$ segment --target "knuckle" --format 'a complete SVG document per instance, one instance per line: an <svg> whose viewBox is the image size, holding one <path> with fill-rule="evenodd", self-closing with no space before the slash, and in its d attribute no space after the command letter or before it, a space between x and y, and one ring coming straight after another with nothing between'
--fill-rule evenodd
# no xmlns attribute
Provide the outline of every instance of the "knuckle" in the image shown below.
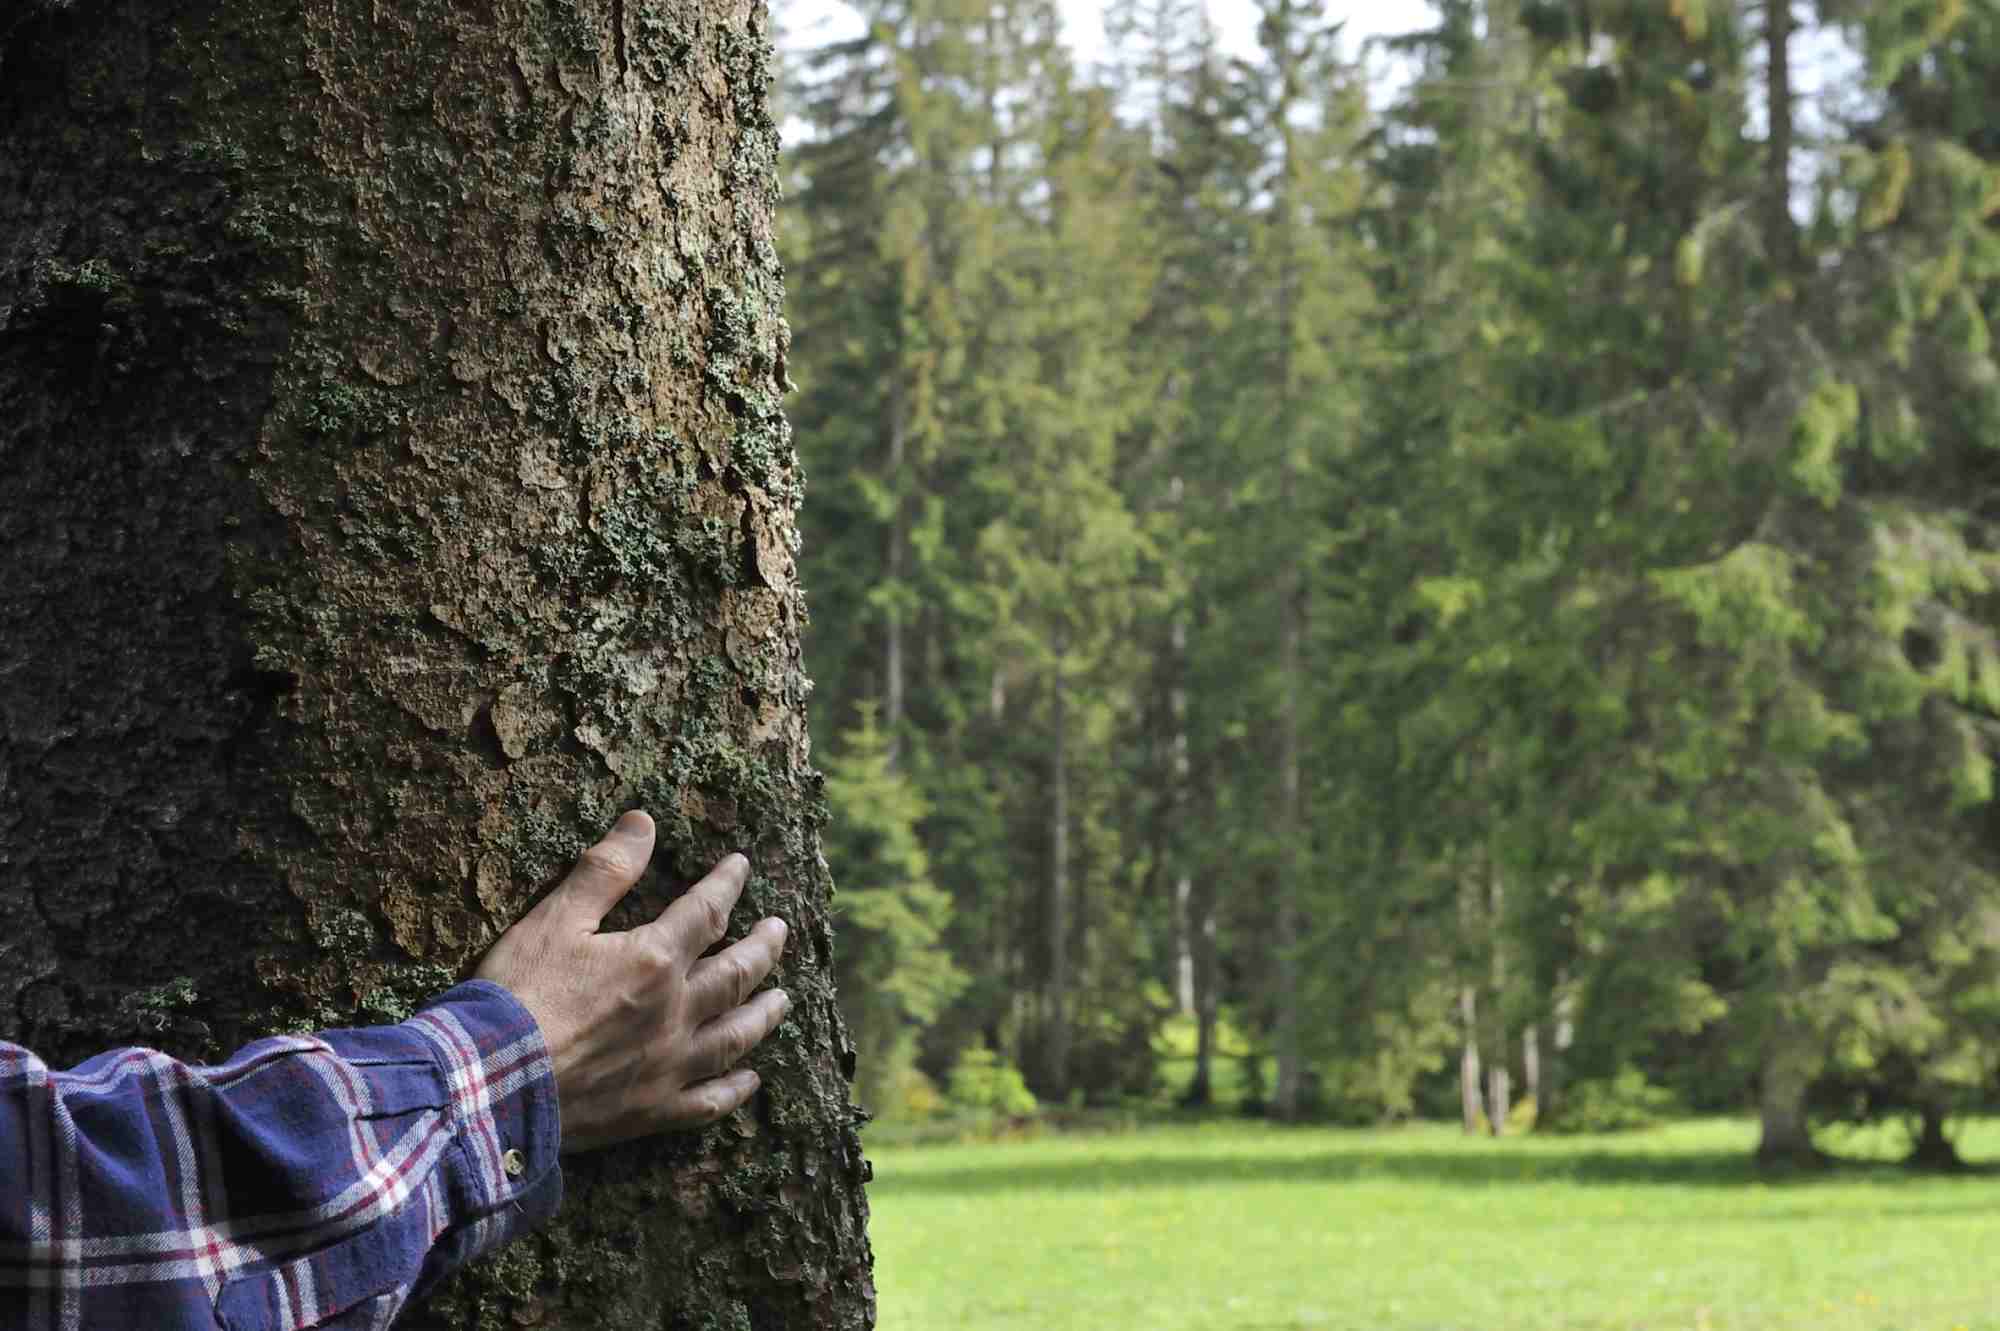
<svg viewBox="0 0 2000 1331"><path fill-rule="evenodd" d="M677 958L673 949L666 941L654 938L649 935L638 942L635 948L635 954L642 971L654 977L670 973Z"/></svg>
<svg viewBox="0 0 2000 1331"><path fill-rule="evenodd" d="M631 871L628 859L622 852L599 842L586 849L579 858L579 865L592 872L614 878L629 876Z"/></svg>
<svg viewBox="0 0 2000 1331"><path fill-rule="evenodd" d="M758 1041L755 1032L741 1025L733 1023L724 1030L722 1046L727 1065L733 1066L748 1054Z"/></svg>
<svg viewBox="0 0 2000 1331"><path fill-rule="evenodd" d="M757 978L755 969L748 959L740 955L732 955L727 962L727 978L735 1001L740 1003L754 985Z"/></svg>
<svg viewBox="0 0 2000 1331"><path fill-rule="evenodd" d="M680 1098L676 1117L687 1126L701 1126L715 1121L727 1113L727 1107L717 1085L712 1082L689 1088Z"/></svg>
<svg viewBox="0 0 2000 1331"><path fill-rule="evenodd" d="M718 899L708 893L700 893L698 897L699 918L703 927L711 938L720 938L727 930L729 918L729 911Z"/></svg>

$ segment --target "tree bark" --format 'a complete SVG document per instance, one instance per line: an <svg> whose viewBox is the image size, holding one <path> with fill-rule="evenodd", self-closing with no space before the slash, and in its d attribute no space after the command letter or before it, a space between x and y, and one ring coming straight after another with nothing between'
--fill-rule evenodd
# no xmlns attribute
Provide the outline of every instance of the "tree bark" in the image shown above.
<svg viewBox="0 0 2000 1331"><path fill-rule="evenodd" d="M887 473L896 497L888 535L886 570L892 598L884 627L884 675L883 724L889 764L893 769L900 759L906 707L905 630L903 620L902 599L908 537L907 501L904 494L907 464L907 432L901 386L899 382L891 387L890 423Z"/></svg>
<svg viewBox="0 0 2000 1331"><path fill-rule="evenodd" d="M1525 1026L1521 1036L1522 1050L1523 1089L1526 1097L1535 1104L1538 1116L1542 1105L1542 1089L1539 1023L1531 1022Z"/></svg>
<svg viewBox="0 0 2000 1331"><path fill-rule="evenodd" d="M1921 1107L1919 1132L1905 1163L1913 1168L1943 1171L1956 1171L1964 1168L1964 1162L1957 1152L1955 1144L1945 1130L1947 1111L1943 1104L1932 1102Z"/></svg>
<svg viewBox="0 0 2000 1331"><path fill-rule="evenodd" d="M0 1033L61 1062L125 1040L208 1058L260 1033L393 1020L458 977L622 807L647 807L660 823L659 871L613 924L645 918L727 849L745 849L756 869L739 918L782 913L794 926L781 976L794 1016L758 1062L766 1089L752 1107L715 1129L570 1160L564 1210L548 1230L469 1272L398 1324L410 1328L863 1328L874 1320L861 1153L847 1091L853 1056L834 1004L816 778L809 765L794 546L799 477L778 397L785 384L781 278L770 238L777 136L763 102L771 58L766 16L755 0L340 4L332 0L95 0L11 27L0 57L0 549Z"/></svg>
<svg viewBox="0 0 2000 1331"><path fill-rule="evenodd" d="M1559 973L1547 1051L1537 1062L1541 1074L1537 1096L1537 1126L1560 1123L1567 1074L1566 1057L1574 1042L1576 1001L1567 976Z"/></svg>
<svg viewBox="0 0 2000 1331"><path fill-rule="evenodd" d="M1067 646L1060 633L1055 641L1057 664L1052 673L1053 705L1050 765L1051 787L1049 807L1050 868L1044 922L1047 970L1042 1017L1040 1094L1061 1101L1069 1090L1069 947L1072 909L1071 900L1069 821L1068 697L1060 659Z"/></svg>
<svg viewBox="0 0 2000 1331"><path fill-rule="evenodd" d="M1459 1002L1462 1036L1461 1061L1461 1100L1463 1132L1467 1135L1475 1135L1481 1132L1482 1104L1476 987L1469 984L1461 984Z"/></svg>
<svg viewBox="0 0 2000 1331"><path fill-rule="evenodd" d="M1799 265L1798 230L1790 209L1790 165L1794 151L1793 85L1788 47L1795 27L1790 0L1767 0L1766 28L1767 92L1769 127L1766 192L1766 221L1767 241L1773 263L1788 273Z"/></svg>
<svg viewBox="0 0 2000 1331"><path fill-rule="evenodd" d="M1191 905L1192 921L1193 973L1197 1038L1194 1073L1184 1101L1191 1106L1205 1107L1213 1103L1213 1071L1217 1042L1221 981L1216 896L1212 879L1207 875L1197 875ZM1207 825L1213 825L1219 816L1212 772L1204 765L1201 786Z"/></svg>
<svg viewBox="0 0 2000 1331"><path fill-rule="evenodd" d="M1812 1141L1806 1099L1817 1061L1799 1041L1779 1031L1772 1036L1759 1085L1760 1142L1755 1155L1760 1164L1782 1166L1814 1166L1825 1160Z"/></svg>
<svg viewBox="0 0 2000 1331"><path fill-rule="evenodd" d="M1487 1005L1492 1031L1487 1069L1487 1115L1490 1134L1496 1137L1505 1136L1511 1112L1511 1085L1509 1063L1509 1041L1504 1000L1507 982L1504 918L1504 885L1489 865L1488 940L1491 951L1491 1000Z"/></svg>
<svg viewBox="0 0 2000 1331"><path fill-rule="evenodd" d="M1192 765L1188 720L1187 660L1189 631L1185 614L1176 613L1170 629L1170 668L1173 676L1168 698L1173 729L1172 752L1171 824L1166 839L1174 879L1172 920L1174 955L1174 991L1179 1011L1185 1017L1193 1017L1197 1010L1194 928L1194 878L1186 851ZM1173 486L1177 493L1181 485L1177 476Z"/></svg>

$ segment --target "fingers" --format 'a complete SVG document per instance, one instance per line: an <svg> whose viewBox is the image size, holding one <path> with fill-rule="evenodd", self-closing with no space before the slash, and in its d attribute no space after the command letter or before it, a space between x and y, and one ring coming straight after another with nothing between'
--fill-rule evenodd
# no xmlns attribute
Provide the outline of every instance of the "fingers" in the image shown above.
<svg viewBox="0 0 2000 1331"><path fill-rule="evenodd" d="M624 813L603 839L585 850L556 893L559 908L595 928L639 879L651 857L655 836L654 824L648 815L636 809Z"/></svg>
<svg viewBox="0 0 2000 1331"><path fill-rule="evenodd" d="M756 987L770 974L783 950L788 928L781 919L773 918L760 922L749 935L718 954L696 962L688 976L688 995L691 1009L698 1018L708 1018L744 1004Z"/></svg>
<svg viewBox="0 0 2000 1331"><path fill-rule="evenodd" d="M726 934L730 914L748 879L749 861L739 853L726 857L705 877L667 907L657 919L641 928L660 934L659 941L688 959L698 957Z"/></svg>
<svg viewBox="0 0 2000 1331"><path fill-rule="evenodd" d="M782 1022L790 1006L789 997L781 990L771 990L758 995L747 1003L707 1022L695 1031L690 1067L698 1078L716 1077L726 1072L747 1055Z"/></svg>
<svg viewBox="0 0 2000 1331"><path fill-rule="evenodd" d="M683 1126L696 1127L717 1121L748 1102L760 1087L760 1079L754 1071L746 1069L689 1086L680 1093L673 1118Z"/></svg>

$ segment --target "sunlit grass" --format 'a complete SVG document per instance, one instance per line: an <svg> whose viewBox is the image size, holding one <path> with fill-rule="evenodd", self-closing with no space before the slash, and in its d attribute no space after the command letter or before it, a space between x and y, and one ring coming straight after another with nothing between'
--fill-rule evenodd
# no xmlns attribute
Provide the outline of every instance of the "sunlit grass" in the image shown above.
<svg viewBox="0 0 2000 1331"><path fill-rule="evenodd" d="M1224 1123L1016 1143L874 1149L873 1229L883 1330L1274 1331L1393 1327L1446 1331L1671 1328L1712 1331L2000 1331L2000 1177L1910 1175L1892 1166L1850 1166L1816 1178L1766 1179L1747 1164L1755 1127L1741 1122L1695 1122L1637 1135L1479 1142L1438 1126L1366 1132ZM1960 1142L1971 1158L2000 1156L2000 1124L1978 1124ZM1881 1134L1828 1141L1855 1154L1891 1152L1897 1144Z"/></svg>

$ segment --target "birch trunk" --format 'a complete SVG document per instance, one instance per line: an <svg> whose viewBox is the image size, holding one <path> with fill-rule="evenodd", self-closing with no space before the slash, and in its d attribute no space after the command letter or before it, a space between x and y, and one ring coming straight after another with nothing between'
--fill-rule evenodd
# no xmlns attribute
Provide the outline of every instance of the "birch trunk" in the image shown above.
<svg viewBox="0 0 2000 1331"><path fill-rule="evenodd" d="M1478 1045L1477 1000L1475 985L1461 985L1459 1002L1462 1037L1460 1079L1463 1132L1468 1135L1480 1134L1483 1109L1481 1083L1481 1062Z"/></svg>

